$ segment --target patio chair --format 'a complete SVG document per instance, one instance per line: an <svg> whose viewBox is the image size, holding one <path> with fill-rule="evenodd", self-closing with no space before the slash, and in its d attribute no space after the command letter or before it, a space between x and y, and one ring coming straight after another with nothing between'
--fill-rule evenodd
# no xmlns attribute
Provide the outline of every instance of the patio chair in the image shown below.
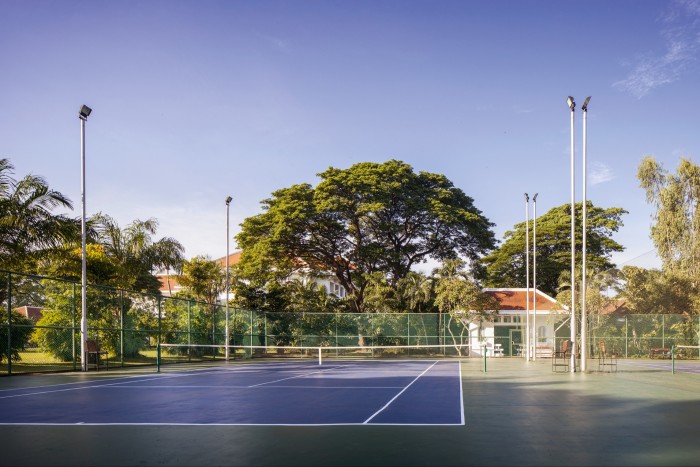
<svg viewBox="0 0 700 467"><path fill-rule="evenodd" d="M598 361L599 371L617 372L617 356L613 353L608 353L606 349L605 341L599 341L599 348Z"/></svg>
<svg viewBox="0 0 700 467"><path fill-rule="evenodd" d="M561 343L560 350L557 352L556 348L552 354L552 371L556 372L559 371L564 371L568 372L570 367L571 348L570 347L571 342L568 340L563 340Z"/></svg>
<svg viewBox="0 0 700 467"><path fill-rule="evenodd" d="M108 368L108 357L107 359L108 352L100 349L98 342L94 340L87 340L86 343L87 361L89 366L92 362L98 372L101 362L102 356L105 356L104 360L106 364L105 366Z"/></svg>

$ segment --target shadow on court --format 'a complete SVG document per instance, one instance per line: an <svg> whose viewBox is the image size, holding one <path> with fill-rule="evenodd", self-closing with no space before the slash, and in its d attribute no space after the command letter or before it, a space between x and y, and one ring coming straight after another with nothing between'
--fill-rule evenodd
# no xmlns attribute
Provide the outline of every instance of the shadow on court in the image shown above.
<svg viewBox="0 0 700 467"><path fill-rule="evenodd" d="M520 359L489 359L487 373L482 373L481 362L476 359L464 359L462 365L463 399L466 425L460 426L164 426L0 426L0 437L4 442L1 465L405 465L700 465L700 451L697 430L700 425L700 375L685 373L675 375L652 368L621 364L618 373L552 374L548 359L528 364Z"/></svg>

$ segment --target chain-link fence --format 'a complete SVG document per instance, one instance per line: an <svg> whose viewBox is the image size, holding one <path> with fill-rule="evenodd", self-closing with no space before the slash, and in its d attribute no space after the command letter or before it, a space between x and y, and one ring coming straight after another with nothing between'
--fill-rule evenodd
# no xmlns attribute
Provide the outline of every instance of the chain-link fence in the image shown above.
<svg viewBox="0 0 700 467"><path fill-rule="evenodd" d="M228 311L229 345L326 346L434 345L470 344L477 349L485 340L503 349L506 356L522 355L522 322L506 326L487 323L472 326L471 333L459 322L444 314L416 313L381 314L261 312L230 307ZM156 364L158 343L220 345L226 343L226 307L189 300L152 295L100 286L89 285L86 289L88 338L100 352L93 357L109 368ZM0 291L0 371L1 375L80 369L80 364L81 284L39 276L2 272ZM665 349L675 345L698 345L700 341L700 315L592 315L589 322L591 355L595 355L599 340L606 341L607 350L628 358L648 356L655 348ZM569 338L569 328L565 317L551 317L556 333L549 345L558 347L559 340ZM185 361L198 357L189 353L177 357ZM491 332L483 332L490 326L495 326Z"/></svg>

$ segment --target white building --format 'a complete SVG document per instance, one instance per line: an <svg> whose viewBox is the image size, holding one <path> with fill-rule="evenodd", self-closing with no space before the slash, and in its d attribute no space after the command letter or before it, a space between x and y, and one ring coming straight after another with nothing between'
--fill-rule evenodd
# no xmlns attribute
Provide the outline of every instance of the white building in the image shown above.
<svg viewBox="0 0 700 467"><path fill-rule="evenodd" d="M483 355L483 347L485 343L488 356L522 356L525 352L526 318L529 308L531 341L531 354L537 357L550 357L555 347L559 343L555 336L562 333L562 328L568 325L569 309L550 296L538 290L530 289L529 300L526 288L487 288L483 290L499 302L499 309L494 311L493 322L473 323L469 324L469 342L471 355Z"/></svg>
<svg viewBox="0 0 700 467"><path fill-rule="evenodd" d="M299 269L290 276L289 280L293 280L297 279L301 281L305 284L312 282L319 286L324 287L327 293L334 295L339 298L344 298L348 293L333 274L311 269L304 262ZM177 275L170 275L165 272L160 272L156 275L161 283L160 291L163 296L171 296L183 289L178 280ZM228 265L230 267L240 262L242 251L238 251L228 255ZM226 266L226 256L213 260L224 270ZM220 302L225 303L225 293L221 293Z"/></svg>

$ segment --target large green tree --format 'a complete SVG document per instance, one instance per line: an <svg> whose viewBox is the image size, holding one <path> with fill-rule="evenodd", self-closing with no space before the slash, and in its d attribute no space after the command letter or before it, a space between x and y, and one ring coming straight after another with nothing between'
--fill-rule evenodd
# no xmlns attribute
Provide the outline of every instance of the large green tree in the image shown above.
<svg viewBox="0 0 700 467"><path fill-rule="evenodd" d="M216 304L221 293L226 290L226 278L224 270L216 262L205 256L198 256L190 260L184 262L182 269L182 274L179 278L179 282L185 289L185 294L190 296L211 306Z"/></svg>
<svg viewBox="0 0 700 467"><path fill-rule="evenodd" d="M570 203L551 209L543 215L537 218L536 252L537 256L537 289L554 296L559 286L559 277L562 272L570 270L571 252ZM503 242L499 248L483 259L486 269L485 284L491 287L524 287L526 271L526 226L524 222L514 226L514 230L505 233ZM612 235L622 226L622 215L627 212L621 208L600 208L589 202L587 208L587 266L589 274L608 270L614 266L611 261L611 253L623 251L624 247L612 239ZM582 255L582 203L576 203L576 263L580 269ZM530 249L533 245L533 224L531 220L529 234Z"/></svg>
<svg viewBox="0 0 700 467"><path fill-rule="evenodd" d="M645 189L647 201L657 210L653 216L653 224L651 228L651 235L663 264L663 269L676 274L682 274L691 279L694 287L700 287L700 166L687 159L682 159L674 175L664 169L662 164L656 161L653 157L647 156L641 162L637 174L641 187Z"/></svg>
<svg viewBox="0 0 700 467"><path fill-rule="evenodd" d="M382 163L358 163L347 169L330 168L319 174L321 181L315 188L306 183L279 190L262 202L264 213L246 219L237 240L243 251L238 273L251 281L267 281L288 276L293 270L314 268L332 272L348 292L354 311L365 312L365 291L374 273L382 273L393 288L413 267L431 258L439 261L461 257L474 264L480 256L490 251L495 245L491 224L474 205L473 200L443 175L425 172L416 173L410 165L395 159Z"/></svg>
<svg viewBox="0 0 700 467"><path fill-rule="evenodd" d="M696 308L700 299L694 291L691 279L685 275L638 267L624 266L620 272L618 289L619 297L625 299L627 308L634 314L692 314L697 313Z"/></svg>

